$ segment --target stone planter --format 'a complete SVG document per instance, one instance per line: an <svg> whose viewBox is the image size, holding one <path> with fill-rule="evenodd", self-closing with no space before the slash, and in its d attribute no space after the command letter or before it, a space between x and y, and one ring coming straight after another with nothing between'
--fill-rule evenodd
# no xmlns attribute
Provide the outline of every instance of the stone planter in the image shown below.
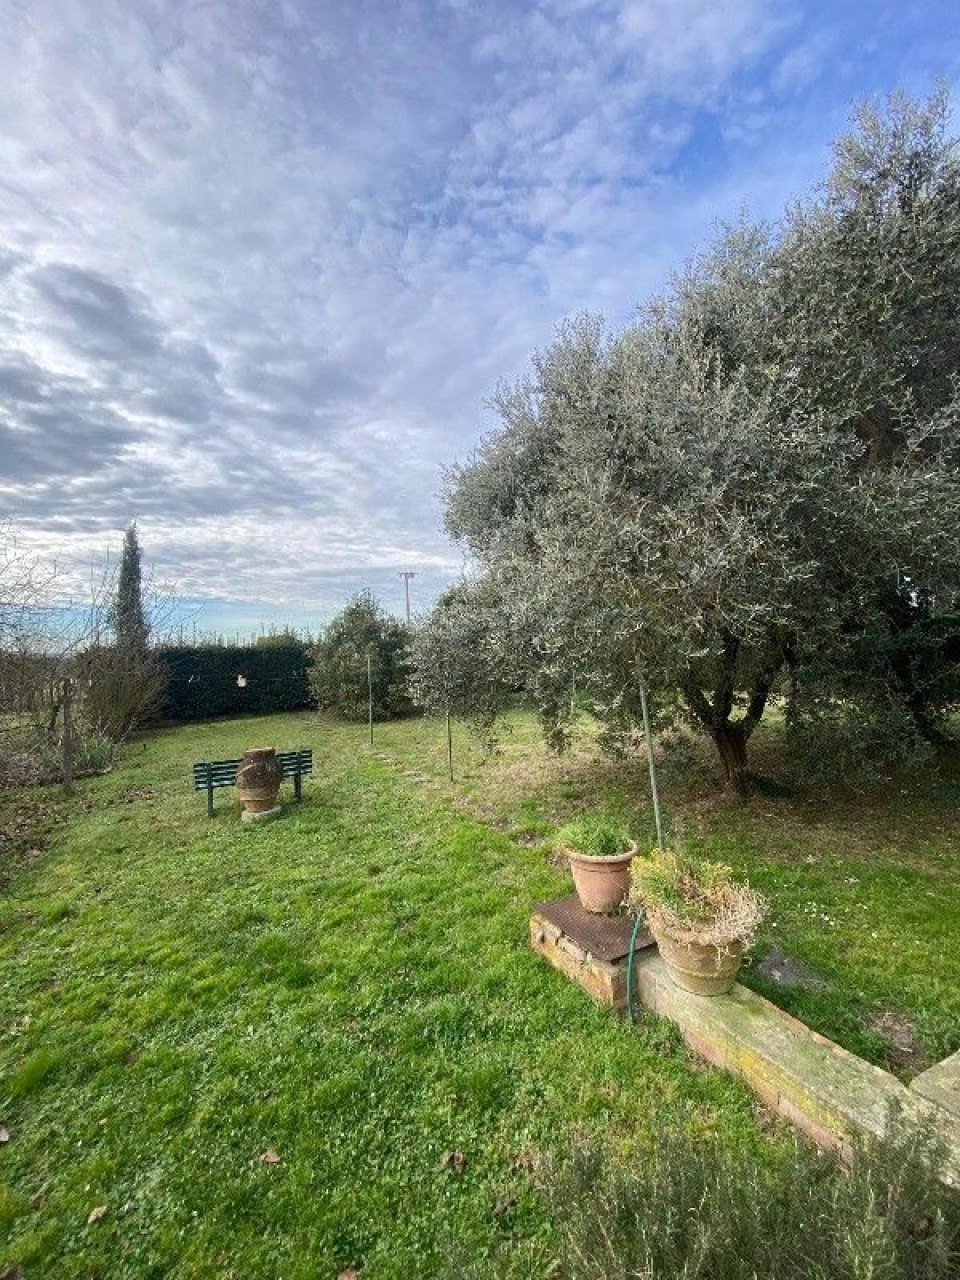
<svg viewBox="0 0 960 1280"><path fill-rule="evenodd" d="M237 773L236 788L238 797L244 806L240 819L247 823L270 819L282 810L277 800L283 776L282 767L276 756L275 748L260 748L245 751Z"/></svg>
<svg viewBox="0 0 960 1280"><path fill-rule="evenodd" d="M568 848L564 850L568 857L576 891L584 910L595 913L609 913L617 910L624 902L630 887L630 864L636 853L636 844L631 844L628 850L621 854L609 856L595 856L583 854Z"/></svg>
<svg viewBox="0 0 960 1280"><path fill-rule="evenodd" d="M709 944L677 938L668 931L648 920L648 925L657 943L660 955L673 982L682 989L698 995L710 996L728 993L735 982L743 961L744 949L743 942L735 941L722 948Z"/></svg>

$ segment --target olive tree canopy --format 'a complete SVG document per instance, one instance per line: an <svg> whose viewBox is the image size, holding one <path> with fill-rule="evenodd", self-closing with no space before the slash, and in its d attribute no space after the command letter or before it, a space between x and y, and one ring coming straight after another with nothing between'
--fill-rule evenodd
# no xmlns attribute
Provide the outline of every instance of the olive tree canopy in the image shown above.
<svg viewBox="0 0 960 1280"><path fill-rule="evenodd" d="M571 683L590 697L613 739L634 723L641 678L655 691L660 717L683 716L715 742L728 782L743 791L747 784L747 743L775 689L788 693L790 722L809 731L850 715L875 727L873 746L904 751L929 729L948 695L945 646L960 595L960 307L960 173L955 146L944 137L945 99L922 106L894 99L884 115L865 111L854 134L837 144L835 167L822 196L788 213L778 230L741 226L728 231L625 331L611 336L590 316L567 322L527 377L497 393L500 429L448 477L446 527L471 553L474 572L459 594L459 613L472 605L506 683L522 683L536 701L553 742L562 744ZM418 644L438 643L442 607ZM418 662L420 683L430 684L430 670Z"/></svg>

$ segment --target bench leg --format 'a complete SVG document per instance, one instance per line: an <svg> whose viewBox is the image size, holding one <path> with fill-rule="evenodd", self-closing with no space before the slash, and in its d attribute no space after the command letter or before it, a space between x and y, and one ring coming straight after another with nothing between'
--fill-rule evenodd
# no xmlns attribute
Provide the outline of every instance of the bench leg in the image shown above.
<svg viewBox="0 0 960 1280"><path fill-rule="evenodd" d="M294 797L296 802L299 803L302 798L302 776L298 768L294 776Z"/></svg>
<svg viewBox="0 0 960 1280"><path fill-rule="evenodd" d="M214 793L212 775L212 770L208 768L207 783L207 813L209 818L213 818L214 814Z"/></svg>

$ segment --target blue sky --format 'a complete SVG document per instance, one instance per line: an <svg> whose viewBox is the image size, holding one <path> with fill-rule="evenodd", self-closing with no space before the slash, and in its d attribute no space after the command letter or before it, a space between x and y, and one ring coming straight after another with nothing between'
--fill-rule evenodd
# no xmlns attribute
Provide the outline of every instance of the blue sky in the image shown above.
<svg viewBox="0 0 960 1280"><path fill-rule="evenodd" d="M422 608L462 565L441 529L441 467L463 457L495 423L484 405L499 380L517 377L567 314L591 309L618 326L710 237L717 218L772 217L825 176L830 146L858 101L900 88L927 95L941 76L958 97L960 42L953 3L799 4L784 0L572 0L562 3L245 0L0 0L0 504L15 521L22 546L58 562L62 589L78 592L135 517L152 575L189 601L187 616L205 630L246 631L284 622L315 629L364 585L398 614L404 606L400 569L414 570L413 603Z"/></svg>

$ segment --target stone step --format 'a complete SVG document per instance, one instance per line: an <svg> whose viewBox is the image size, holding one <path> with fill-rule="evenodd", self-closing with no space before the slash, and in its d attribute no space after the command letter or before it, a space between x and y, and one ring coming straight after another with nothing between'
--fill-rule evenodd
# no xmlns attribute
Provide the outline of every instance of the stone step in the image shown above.
<svg viewBox="0 0 960 1280"><path fill-rule="evenodd" d="M960 1188L960 1118L909 1089L893 1075L843 1049L759 995L737 983L727 996L702 997L683 991L674 984L658 954L649 953L637 958L636 991L645 1006L676 1023L688 1044L709 1061L745 1079L766 1104L822 1146L847 1150L856 1134L883 1137L893 1116L899 1115L907 1126L933 1128L945 1146L945 1165L941 1175L947 1184Z"/></svg>

